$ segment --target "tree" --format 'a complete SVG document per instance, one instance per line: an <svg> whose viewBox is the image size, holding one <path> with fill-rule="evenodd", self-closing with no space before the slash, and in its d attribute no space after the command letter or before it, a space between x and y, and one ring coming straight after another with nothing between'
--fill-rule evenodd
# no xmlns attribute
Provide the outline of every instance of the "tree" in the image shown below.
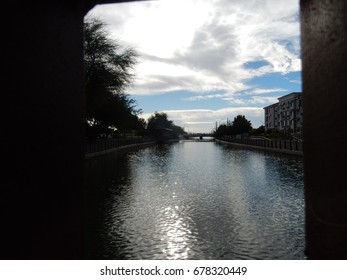
<svg viewBox="0 0 347 280"><path fill-rule="evenodd" d="M226 124L222 124L218 126L218 129L217 127L214 133L214 137L218 138L223 137L226 135L227 135L227 130L228 126Z"/></svg>
<svg viewBox="0 0 347 280"><path fill-rule="evenodd" d="M238 134L249 133L252 129L251 121L247 120L244 115L237 115L231 124L228 120L227 124L223 124L219 125L219 126L214 133L215 137L234 136Z"/></svg>
<svg viewBox="0 0 347 280"><path fill-rule="evenodd" d="M173 121L169 120L168 121L168 116L167 114L163 112L161 113L155 112L154 115L150 116L148 119L148 126L147 124L148 129L172 129L173 125Z"/></svg>
<svg viewBox="0 0 347 280"><path fill-rule="evenodd" d="M260 135L264 135L265 133L265 127L266 126L262 125L257 128L253 129L251 133L253 134L251 135L256 135L256 136Z"/></svg>
<svg viewBox="0 0 347 280"><path fill-rule="evenodd" d="M185 133L183 128L174 124L173 121L169 120L167 114L163 112L161 113L156 112L151 116L149 117L148 122L147 128L150 130L162 131L162 133L165 129L167 131L171 131L170 134L175 137L179 137L177 136L182 135Z"/></svg>
<svg viewBox="0 0 347 280"><path fill-rule="evenodd" d="M251 121L247 120L244 115L239 115L235 117L233 122L232 123L233 130L233 134L241 134L250 132L252 130L252 126Z"/></svg>
<svg viewBox="0 0 347 280"><path fill-rule="evenodd" d="M89 126L95 126L92 130L107 134L111 127L121 130L131 130L137 126L138 119L137 115L142 111L136 108L136 101L130 98L124 91L132 84L134 77L132 71L137 59L137 54L133 49L129 48L122 50L120 46L115 41L111 39L107 31L104 23L98 19L90 18L85 21L84 32L85 37L84 44L85 82L86 94L86 112L87 122Z"/></svg>
<svg viewBox="0 0 347 280"><path fill-rule="evenodd" d="M184 135L185 133L184 129L182 127L175 125L173 125L172 129L175 134L178 135Z"/></svg>

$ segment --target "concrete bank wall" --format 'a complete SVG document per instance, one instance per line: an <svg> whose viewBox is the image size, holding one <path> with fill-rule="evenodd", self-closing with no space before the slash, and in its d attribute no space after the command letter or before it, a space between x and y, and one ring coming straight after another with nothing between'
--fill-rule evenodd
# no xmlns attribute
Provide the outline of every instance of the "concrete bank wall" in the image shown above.
<svg viewBox="0 0 347 280"><path fill-rule="evenodd" d="M85 159L88 159L103 155L117 151L129 148L138 147L140 147L154 145L156 144L156 141L148 141L150 142L146 142L131 144L120 146L113 148L96 152L89 153L85 154Z"/></svg>
<svg viewBox="0 0 347 280"><path fill-rule="evenodd" d="M166 139L163 143L159 142L156 140L147 141L137 140L133 139L135 140L103 140L96 142L92 144L87 144L86 147L85 159L93 158L94 157L99 156L110 153L120 150L128 148L146 146L154 145L159 144L165 144L174 143L179 141L179 139Z"/></svg>
<svg viewBox="0 0 347 280"><path fill-rule="evenodd" d="M254 149L280 153L293 155L302 156L303 156L303 151L298 151L286 149L282 149L266 147L253 145L237 143L227 141L218 139L214 140L218 143L230 145L236 147L240 147Z"/></svg>

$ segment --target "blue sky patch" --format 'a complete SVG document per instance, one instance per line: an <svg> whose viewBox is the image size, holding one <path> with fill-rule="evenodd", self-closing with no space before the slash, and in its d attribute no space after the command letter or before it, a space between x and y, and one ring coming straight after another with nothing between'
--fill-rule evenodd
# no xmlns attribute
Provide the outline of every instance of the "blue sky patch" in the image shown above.
<svg viewBox="0 0 347 280"><path fill-rule="evenodd" d="M269 89L274 88L279 88L287 90L289 92L301 92L302 90L301 79L301 72L291 72L287 74L277 73L273 73L269 74L259 77L254 78L247 82L247 84L252 86L256 88L256 87L267 88Z"/></svg>
<svg viewBox="0 0 347 280"><path fill-rule="evenodd" d="M267 65L271 65L265 60L261 60L257 61L252 61L245 63L244 62L244 67L247 69L257 69Z"/></svg>

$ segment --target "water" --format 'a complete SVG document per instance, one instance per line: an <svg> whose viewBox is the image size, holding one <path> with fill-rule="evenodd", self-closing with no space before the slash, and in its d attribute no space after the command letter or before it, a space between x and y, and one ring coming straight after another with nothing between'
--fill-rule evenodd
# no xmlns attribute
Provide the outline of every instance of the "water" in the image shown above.
<svg viewBox="0 0 347 280"><path fill-rule="evenodd" d="M243 149L237 149L211 142L181 142L175 144L142 148L119 152L86 161L88 191L87 196L87 238L86 242L88 258L95 259L304 259L304 212L303 163L301 158Z"/></svg>

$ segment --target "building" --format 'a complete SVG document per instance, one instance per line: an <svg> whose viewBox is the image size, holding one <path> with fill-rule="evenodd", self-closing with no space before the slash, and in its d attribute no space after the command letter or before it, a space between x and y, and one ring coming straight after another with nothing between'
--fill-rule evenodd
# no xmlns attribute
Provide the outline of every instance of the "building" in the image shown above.
<svg viewBox="0 0 347 280"><path fill-rule="evenodd" d="M303 125L303 115L302 96L302 92L294 92L278 98L279 102L268 106L264 107L265 119L265 130L269 130L269 129L281 131L289 131L295 133L301 133Z"/></svg>

